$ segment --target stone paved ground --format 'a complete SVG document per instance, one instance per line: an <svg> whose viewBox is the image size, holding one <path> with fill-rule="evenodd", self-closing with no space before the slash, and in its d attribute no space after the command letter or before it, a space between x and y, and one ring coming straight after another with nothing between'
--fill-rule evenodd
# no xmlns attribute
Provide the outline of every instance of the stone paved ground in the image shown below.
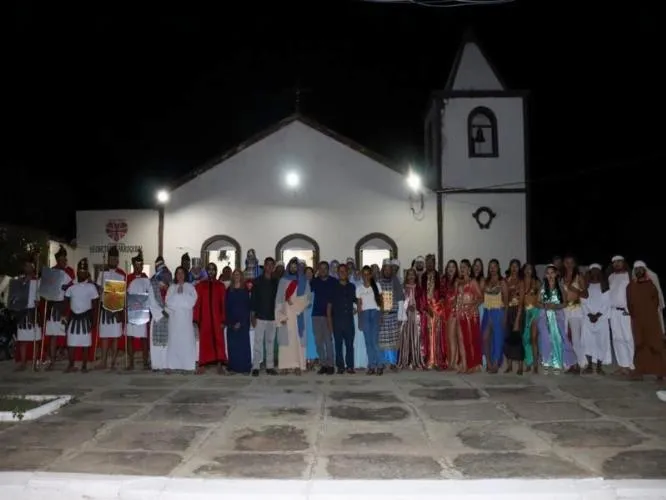
<svg viewBox="0 0 666 500"><path fill-rule="evenodd" d="M628 382L605 377L486 375L461 376L450 374L405 372L382 377L358 375L265 377L168 375L147 373L12 373L10 363L0 363L0 394L75 394L76 402L41 420L0 426L0 470L35 470L108 474L165 475L185 477L395 479L468 478L566 478L587 477L666 479L666 405L655 397L655 382Z"/></svg>

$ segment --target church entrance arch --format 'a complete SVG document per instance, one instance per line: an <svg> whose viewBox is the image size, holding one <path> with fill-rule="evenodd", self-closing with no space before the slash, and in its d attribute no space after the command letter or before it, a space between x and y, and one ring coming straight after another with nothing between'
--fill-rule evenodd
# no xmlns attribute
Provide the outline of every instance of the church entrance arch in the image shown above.
<svg viewBox="0 0 666 500"><path fill-rule="evenodd" d="M398 249L394 240L385 234L381 233L371 233L361 238L356 244L355 249L355 257L357 264L361 267L376 264L381 267L384 259L394 259L398 257Z"/></svg>
<svg viewBox="0 0 666 500"><path fill-rule="evenodd" d="M204 266L211 262L216 264L220 273L224 267L229 266L232 270L241 269L241 247L238 241L231 237L226 235L216 235L209 238L203 242L201 250L201 258Z"/></svg>
<svg viewBox="0 0 666 500"><path fill-rule="evenodd" d="M320 250L318 243L312 238L306 235L298 233L294 233L283 238L277 243L275 251L275 257L277 261L282 261L286 264L293 258L297 258L306 262L306 265L315 268L319 261Z"/></svg>

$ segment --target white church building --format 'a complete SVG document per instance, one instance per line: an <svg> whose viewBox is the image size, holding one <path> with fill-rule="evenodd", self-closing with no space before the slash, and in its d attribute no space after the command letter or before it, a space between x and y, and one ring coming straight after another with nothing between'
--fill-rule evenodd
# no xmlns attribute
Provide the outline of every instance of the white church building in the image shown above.
<svg viewBox="0 0 666 500"><path fill-rule="evenodd" d="M260 260L268 256L284 261L296 255L313 264L320 260L355 258L361 265L379 262L386 257L399 258L405 267L417 256L434 253L440 262L450 259L498 258L503 267L514 257L524 260L529 256L526 115L526 93L508 89L472 35L465 36L444 89L433 93L425 123L426 165L410 170L410 165L398 165L302 115L292 115L200 168L168 190L168 201L151 210L78 211L76 259L88 256L93 264L100 267L109 244L117 244L121 252L121 264L129 267L130 257L142 246L149 273L156 255L163 255L170 267L178 264L183 253L235 267L244 267L245 252L253 248Z"/></svg>

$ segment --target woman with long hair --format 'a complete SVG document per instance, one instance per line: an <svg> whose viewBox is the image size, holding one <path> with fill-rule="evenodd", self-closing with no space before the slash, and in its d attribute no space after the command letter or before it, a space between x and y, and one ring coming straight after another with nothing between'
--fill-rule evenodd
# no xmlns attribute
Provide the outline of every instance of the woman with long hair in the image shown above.
<svg viewBox="0 0 666 500"><path fill-rule="evenodd" d="M472 277L477 283L481 291L482 296L485 285L484 265L482 260L478 257L474 259L472 266ZM479 311L479 318L480 324L483 324L483 318L485 313L485 309L484 305L483 300L481 300L478 307ZM484 369L486 369L487 361L484 353L482 356L483 360L482 364ZM482 332L480 332L481 336L479 340L483 346Z"/></svg>
<svg viewBox="0 0 666 500"><path fill-rule="evenodd" d="M505 337L505 318L507 299L507 291L506 284L501 275L499 261L496 259L490 259L488 266L488 274L485 283L484 292L484 302L485 312L482 325L484 349L487 362L487 371L490 373L497 373L503 361L503 352Z"/></svg>
<svg viewBox="0 0 666 500"><path fill-rule="evenodd" d="M553 263L546 267L545 278L539 296L539 302L540 312L538 325L539 335L539 348L542 365L547 375L551 371L558 375L562 370L576 365L576 356L566 333L566 323L564 311L566 305L564 295L560 286L558 269Z"/></svg>
<svg viewBox="0 0 666 500"><path fill-rule="evenodd" d="M184 266L179 266L174 272L174 283L170 285L166 295L166 306L165 311L168 318L168 335L166 359L166 371L174 370L188 372L195 372L198 356L198 352L193 320L193 310L197 302L197 293L194 286L186 281L188 273Z"/></svg>
<svg viewBox="0 0 666 500"><path fill-rule="evenodd" d="M582 367L586 367L587 361L585 353L585 347L582 340L583 312L581 299L587 297L587 287L583 276L580 274L577 262L573 256L567 255L563 261L564 273L561 277L562 288L566 305L564 312L567 331L567 336L570 340L577 358L577 363L568 370L572 373L579 374Z"/></svg>
<svg viewBox="0 0 666 500"><path fill-rule="evenodd" d="M318 363L318 358L312 318L312 314L315 297L315 292L311 292L311 302L308 306L305 312L306 331L307 335L306 346L306 364L308 370L313 370ZM305 267L305 278L310 284L315 275L314 270L311 266Z"/></svg>
<svg viewBox="0 0 666 500"><path fill-rule="evenodd" d="M481 290L476 280L471 277L472 266L469 260L465 259L460 261L457 298L455 310L456 314L455 319L451 320L457 325L456 339L458 347L459 373L471 373L477 371L481 367L483 354L478 306L482 299Z"/></svg>
<svg viewBox="0 0 666 500"><path fill-rule="evenodd" d="M399 368L423 369L424 365L421 349L420 317L417 307L420 297L421 289L417 284L417 277L416 272L412 267L406 271L404 289L405 300L406 320L402 323L401 330L401 340L399 350Z"/></svg>
<svg viewBox="0 0 666 500"><path fill-rule="evenodd" d="M522 315L522 308L521 285L520 274L521 264L518 259L511 259L506 275L507 305L505 317L505 333L504 354L507 360L507 367L504 373L510 373L513 369L513 361L518 362L518 366L517 375L523 375L523 363L525 355L522 339L522 333L520 329L520 322Z"/></svg>
<svg viewBox="0 0 666 500"><path fill-rule="evenodd" d="M537 276L534 266L530 263L525 263L522 268L521 273L521 292L523 312L523 322L522 339L525 355L526 372L530 372L533 368L534 373L538 374L538 332L537 327L539 312L538 303L541 284Z"/></svg>
<svg viewBox="0 0 666 500"><path fill-rule="evenodd" d="M252 366L250 336L250 293L245 284L244 274L239 268L232 273L230 285L227 289L225 303L226 313L225 317L227 324L228 370L233 373L251 374Z"/></svg>
<svg viewBox="0 0 666 500"><path fill-rule="evenodd" d="M454 260L449 260L445 268L445 272L440 284L440 294L443 311L442 312L444 320L443 331L445 332L446 338L447 368L450 370L458 369L459 365L462 361L459 355L458 334L458 327L456 317L456 300L458 292L457 288L457 284L459 273L458 263Z"/></svg>
<svg viewBox="0 0 666 500"><path fill-rule="evenodd" d="M379 334L382 298L379 288L372 274L372 269L368 266L363 266L362 271L363 281L356 288L357 303L359 318L359 328L363 331L368 359L366 375L382 375L384 366L383 352L379 349Z"/></svg>

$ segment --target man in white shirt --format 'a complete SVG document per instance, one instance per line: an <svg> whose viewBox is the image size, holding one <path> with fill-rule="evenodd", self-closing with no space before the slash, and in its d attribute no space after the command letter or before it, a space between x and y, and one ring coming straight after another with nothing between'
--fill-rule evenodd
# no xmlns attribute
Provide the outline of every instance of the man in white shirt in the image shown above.
<svg viewBox="0 0 666 500"><path fill-rule="evenodd" d="M631 318L627 306L627 287L631 281L630 271L623 256L617 255L612 258L613 273L608 277L610 300L610 325L612 333L613 348L619 368L615 374L629 375L634 368L634 341L631 324Z"/></svg>

